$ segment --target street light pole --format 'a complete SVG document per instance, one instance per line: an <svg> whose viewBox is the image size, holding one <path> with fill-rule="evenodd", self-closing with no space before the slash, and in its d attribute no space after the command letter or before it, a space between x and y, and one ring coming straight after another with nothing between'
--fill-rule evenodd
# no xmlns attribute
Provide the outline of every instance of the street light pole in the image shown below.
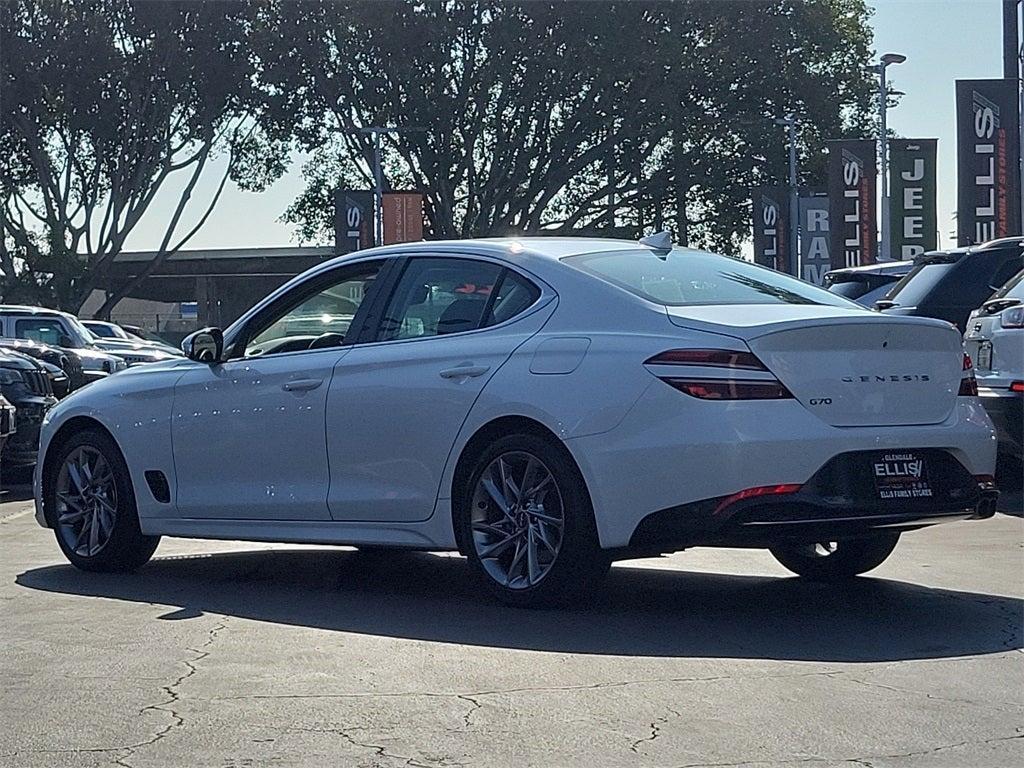
<svg viewBox="0 0 1024 768"><path fill-rule="evenodd" d="M789 196L790 200L789 211L789 235L788 240L791 263L790 270L796 277L800 277L802 272L798 236L799 223L797 177L797 123L794 113L789 113L785 117L775 119L776 124L786 126L789 146Z"/></svg>
<svg viewBox="0 0 1024 768"><path fill-rule="evenodd" d="M415 127L394 127L370 126L343 131L347 133L359 133L365 135L370 135L373 147L373 169L375 201L374 228L374 239L376 245L383 245L383 207L382 203L383 193L381 134L396 134L410 132L425 132L427 128Z"/></svg>
<svg viewBox="0 0 1024 768"><path fill-rule="evenodd" d="M890 213L888 158L887 114L889 93L886 76L886 70L889 65L902 63L907 59L903 54L887 53L881 57L880 63L876 67L879 77L880 148L880 165L882 181L880 241L880 261L891 261L891 241L889 229Z"/></svg>

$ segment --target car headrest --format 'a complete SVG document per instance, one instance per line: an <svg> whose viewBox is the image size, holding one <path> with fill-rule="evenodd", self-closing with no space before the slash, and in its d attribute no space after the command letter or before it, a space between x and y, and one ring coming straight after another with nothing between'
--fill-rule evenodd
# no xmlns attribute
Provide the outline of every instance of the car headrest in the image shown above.
<svg viewBox="0 0 1024 768"><path fill-rule="evenodd" d="M458 299L450 304L441 315L438 321L436 332L440 335L473 329L478 325L486 303L485 297L469 298Z"/></svg>

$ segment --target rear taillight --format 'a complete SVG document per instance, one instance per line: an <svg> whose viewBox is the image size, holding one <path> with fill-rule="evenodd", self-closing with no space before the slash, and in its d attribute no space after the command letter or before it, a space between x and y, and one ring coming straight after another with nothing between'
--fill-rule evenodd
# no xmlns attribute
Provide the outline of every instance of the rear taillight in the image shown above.
<svg viewBox="0 0 1024 768"><path fill-rule="evenodd" d="M739 400L788 399L794 397L783 384L772 376L757 377L757 374L770 374L767 368L752 352L746 351L719 349L673 349L658 354L645 361L646 366L683 367L697 367L709 370L693 376L681 375L682 371L669 373L664 369L654 372L661 380L678 390L696 398L708 400Z"/></svg>
<svg viewBox="0 0 1024 768"><path fill-rule="evenodd" d="M1010 384L1009 390L1013 392L1020 393L1024 393L1024 381L1015 381Z"/></svg>
<svg viewBox="0 0 1024 768"><path fill-rule="evenodd" d="M978 396L978 389L972 362L971 358L965 353L963 356L963 362L962 366L963 374L958 393L959 396Z"/></svg>
<svg viewBox="0 0 1024 768"><path fill-rule="evenodd" d="M724 379L720 380L710 380L683 379L660 377L667 383L682 392L701 399L720 400L788 399L793 397L786 387L776 380L769 381Z"/></svg>
<svg viewBox="0 0 1024 768"><path fill-rule="evenodd" d="M719 349L674 349L655 355L647 360L645 364L654 365L676 365L716 367L762 371L768 371L763 363L751 352Z"/></svg>

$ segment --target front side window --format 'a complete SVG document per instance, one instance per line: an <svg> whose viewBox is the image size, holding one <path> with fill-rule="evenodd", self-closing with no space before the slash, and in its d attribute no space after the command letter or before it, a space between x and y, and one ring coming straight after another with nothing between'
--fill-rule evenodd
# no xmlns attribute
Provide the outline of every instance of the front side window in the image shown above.
<svg viewBox="0 0 1024 768"><path fill-rule="evenodd" d="M427 337L474 330L488 324L485 320L494 305L495 291L504 269L492 263L456 258L414 258L409 261L384 312L376 338L381 341Z"/></svg>
<svg viewBox="0 0 1024 768"><path fill-rule="evenodd" d="M15 337L54 346L82 346L67 343L73 340L69 335L60 321L56 319L40 318L16 319L15 328Z"/></svg>
<svg viewBox="0 0 1024 768"><path fill-rule="evenodd" d="M316 288L304 290L299 286L293 301L259 321L245 348L245 356L250 357L336 346L352 341L346 338L353 320L380 270L381 262L356 265L340 270L326 286L319 281Z"/></svg>
<svg viewBox="0 0 1024 768"><path fill-rule="evenodd" d="M665 254L638 249L565 257L563 262L653 302L670 306L764 304L811 304L853 307L857 305L823 289L784 274L739 259L684 249L675 249Z"/></svg>

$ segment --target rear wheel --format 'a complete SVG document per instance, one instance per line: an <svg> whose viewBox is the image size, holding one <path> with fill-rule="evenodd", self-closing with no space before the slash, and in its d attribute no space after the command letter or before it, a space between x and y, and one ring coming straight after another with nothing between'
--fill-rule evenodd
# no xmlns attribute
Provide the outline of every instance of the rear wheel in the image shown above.
<svg viewBox="0 0 1024 768"><path fill-rule="evenodd" d="M835 541L779 545L770 549L771 553L784 567L801 576L814 580L831 581L850 578L874 569L889 557L899 540L899 533L883 533L868 537Z"/></svg>
<svg viewBox="0 0 1024 768"><path fill-rule="evenodd" d="M488 447L477 460L459 504L458 526L469 557L497 597L512 606L535 607L567 604L593 586L607 571L611 561L599 547L590 499L580 473L563 448L531 433L505 436Z"/></svg>
<svg viewBox="0 0 1024 768"><path fill-rule="evenodd" d="M117 446L109 436L102 431L90 429L76 433L60 448L48 477L44 481L45 506L59 546L70 562L80 569L90 571L134 571L150 559L161 538L157 536L146 536L141 533L133 490L127 466Z"/></svg>

